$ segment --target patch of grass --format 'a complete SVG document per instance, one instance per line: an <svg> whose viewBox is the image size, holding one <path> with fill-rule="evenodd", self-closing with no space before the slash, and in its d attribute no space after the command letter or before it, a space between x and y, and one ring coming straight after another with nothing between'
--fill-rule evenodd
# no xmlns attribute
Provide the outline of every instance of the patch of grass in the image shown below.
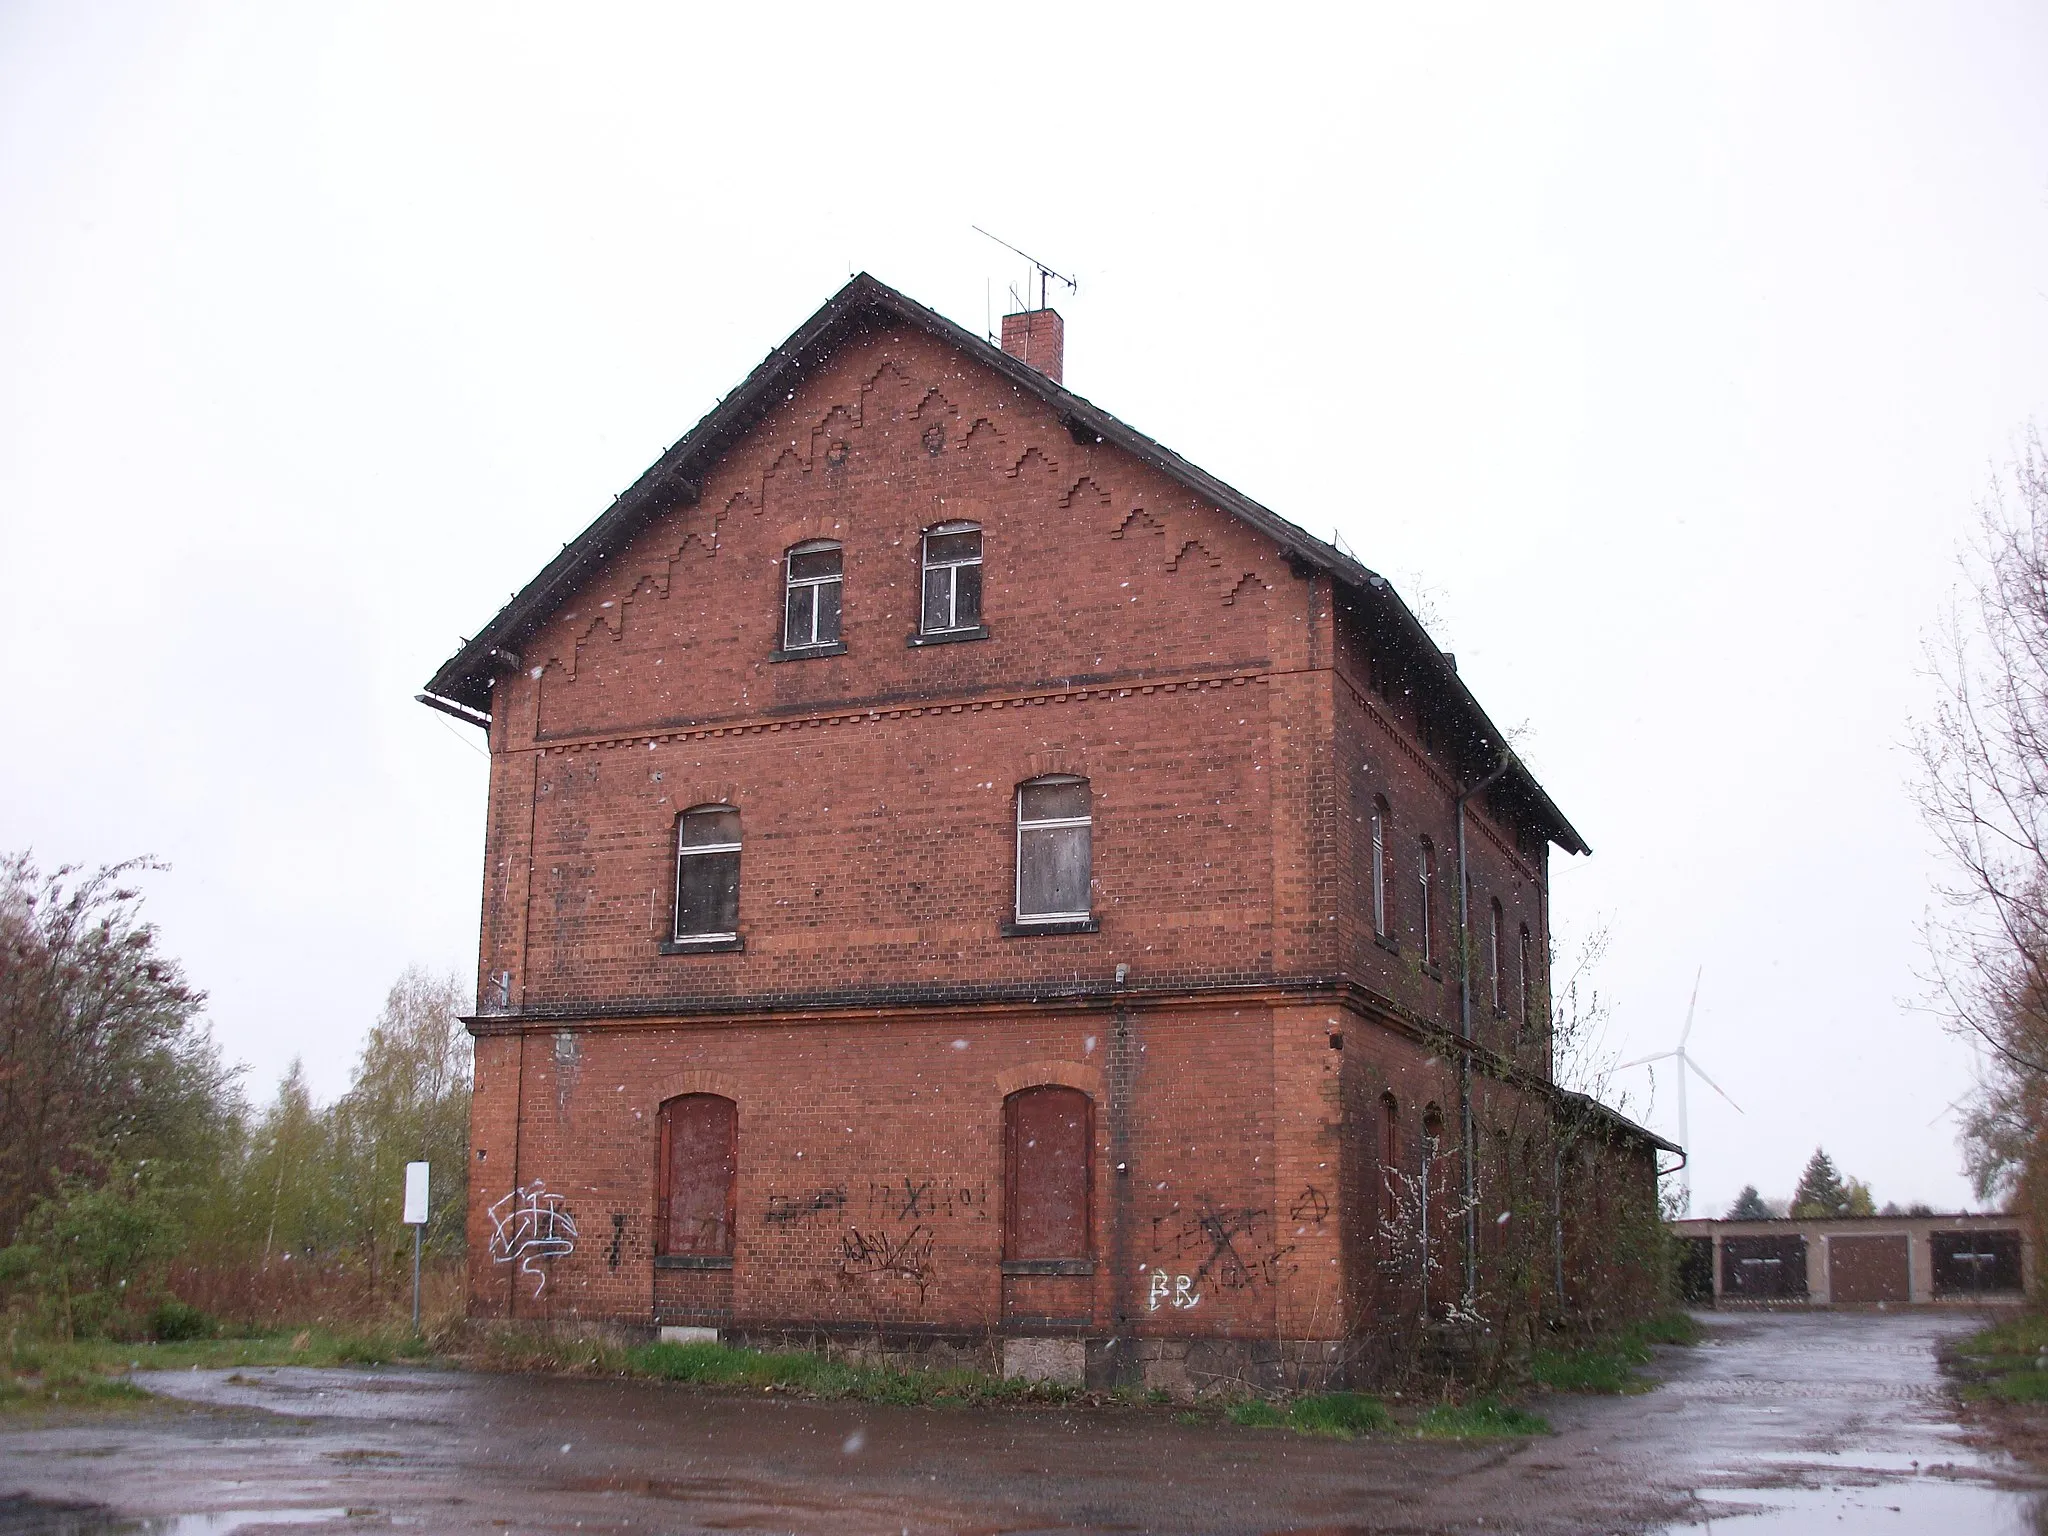
<svg viewBox="0 0 2048 1536"><path fill-rule="evenodd" d="M1243 1427L1264 1428L1277 1428L1288 1424L1287 1416L1273 1404L1262 1399L1249 1399L1232 1404L1226 1413L1231 1422Z"/></svg>
<svg viewBox="0 0 2048 1536"><path fill-rule="evenodd" d="M1552 1431L1549 1422L1540 1415L1506 1404L1495 1398L1482 1398L1466 1404L1439 1403L1428 1410L1418 1422L1418 1431L1425 1436L1452 1438L1514 1437L1547 1434Z"/></svg>
<svg viewBox="0 0 2048 1536"><path fill-rule="evenodd" d="M1537 1384L1550 1390L1607 1394L1647 1391L1653 1385L1636 1374L1636 1367L1652 1360L1651 1346L1658 1344L1689 1346L1696 1344L1703 1333L1700 1324L1685 1312L1673 1312L1632 1325L1620 1331L1572 1348L1537 1350L1530 1361L1530 1374Z"/></svg>
<svg viewBox="0 0 2048 1536"><path fill-rule="evenodd" d="M2048 1313L2026 1312L1985 1327L1946 1348L1943 1363L1960 1382L1960 1391L1966 1399L1980 1400L1988 1397L2011 1403L2048 1402L2048 1369L2043 1369L2042 1351L2048 1348Z"/></svg>
<svg viewBox="0 0 2048 1536"><path fill-rule="evenodd" d="M782 1392L822 1399L851 1399L897 1406L1014 1402L1067 1403L1081 1396L1077 1389L1046 1382L1002 1379L972 1370L909 1370L855 1364L807 1352L740 1349L712 1343L657 1344L624 1350L626 1366L633 1374L716 1387Z"/></svg>
<svg viewBox="0 0 2048 1536"><path fill-rule="evenodd" d="M1300 1433L1347 1438L1360 1434L1387 1430L1395 1427L1394 1415L1376 1398L1344 1391L1299 1397L1289 1407L1288 1422Z"/></svg>

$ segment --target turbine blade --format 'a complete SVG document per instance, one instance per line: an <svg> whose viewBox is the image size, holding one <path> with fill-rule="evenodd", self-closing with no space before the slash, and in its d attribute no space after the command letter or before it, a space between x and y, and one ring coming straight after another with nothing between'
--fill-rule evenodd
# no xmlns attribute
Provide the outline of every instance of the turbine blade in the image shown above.
<svg viewBox="0 0 2048 1536"><path fill-rule="evenodd" d="M1678 1046L1682 1049L1693 1027L1694 1016L1703 965L1697 970L1686 1017Z"/></svg>
<svg viewBox="0 0 2048 1536"><path fill-rule="evenodd" d="M1679 1054L1674 1051L1666 1051L1618 1063L1614 1070L1620 1070L1669 1058Z"/></svg>
<svg viewBox="0 0 2048 1536"><path fill-rule="evenodd" d="M1688 1057L1685 1064L1704 1081L1707 1085L1740 1113L1745 1113L1738 1104L1719 1087L1698 1065L1695 1061Z"/></svg>

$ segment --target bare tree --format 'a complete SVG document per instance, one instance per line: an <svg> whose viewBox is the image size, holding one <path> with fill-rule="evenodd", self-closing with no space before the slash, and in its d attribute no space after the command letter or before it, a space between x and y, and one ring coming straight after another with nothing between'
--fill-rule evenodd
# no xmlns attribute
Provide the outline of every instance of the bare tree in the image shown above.
<svg viewBox="0 0 2048 1536"><path fill-rule="evenodd" d="M2021 1193L2037 1171L2048 1172L2041 1143L2042 1107L2048 1095L2048 456L2037 433L2029 433L2010 471L1981 504L1977 539L1964 558L1965 585L1927 646L1937 703L1911 735L1919 767L1918 807L1944 856L1948 873L1925 931L1933 1005L1951 1028L1983 1046L1989 1070L1965 1129L1966 1150L1980 1195Z"/></svg>

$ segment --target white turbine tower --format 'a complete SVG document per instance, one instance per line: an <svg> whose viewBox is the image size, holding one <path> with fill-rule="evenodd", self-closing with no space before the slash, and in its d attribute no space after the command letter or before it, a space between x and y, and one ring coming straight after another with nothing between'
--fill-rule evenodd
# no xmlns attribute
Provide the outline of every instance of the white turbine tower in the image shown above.
<svg viewBox="0 0 2048 1536"><path fill-rule="evenodd" d="M1740 1107L1688 1056L1686 1044L1692 1029L1702 968L1697 974L1680 1040L1674 1050L1656 1053L1619 1064L1616 1070L1675 1058L1676 1065L1679 1142L1685 1150L1686 1162L1681 1172L1681 1216L1691 1215L1690 1149L1687 1114L1686 1073L1691 1071L1740 1113Z"/></svg>

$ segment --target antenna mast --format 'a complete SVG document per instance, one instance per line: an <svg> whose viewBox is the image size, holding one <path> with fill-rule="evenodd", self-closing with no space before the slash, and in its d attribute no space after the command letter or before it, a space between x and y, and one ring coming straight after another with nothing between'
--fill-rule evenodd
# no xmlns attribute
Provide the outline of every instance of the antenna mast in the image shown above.
<svg viewBox="0 0 2048 1536"><path fill-rule="evenodd" d="M989 239L1029 262L1036 270L1040 284L1039 309L1047 308L1047 284L1049 279L1061 281L1071 292L1078 292L1077 280L1062 274L1045 263L978 226L970 226L973 231ZM1028 303L1028 284L1025 299Z"/></svg>

